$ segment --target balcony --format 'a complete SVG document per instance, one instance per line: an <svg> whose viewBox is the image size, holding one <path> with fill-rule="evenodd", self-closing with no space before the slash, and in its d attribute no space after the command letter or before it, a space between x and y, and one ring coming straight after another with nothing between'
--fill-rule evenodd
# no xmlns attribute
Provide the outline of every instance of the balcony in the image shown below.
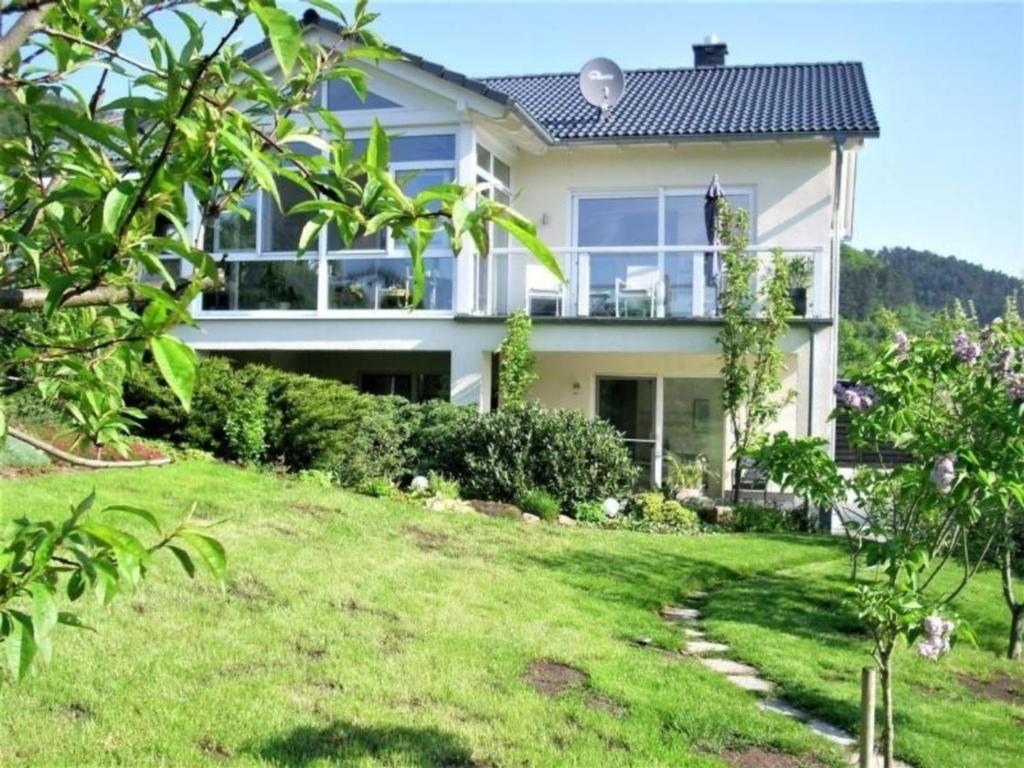
<svg viewBox="0 0 1024 768"><path fill-rule="evenodd" d="M676 319L713 318L719 315L717 288L721 278L719 266L721 246L685 245L675 246L553 248L568 282L563 284L522 249L495 249L488 258L477 258L475 266L475 315L502 316L519 309L535 317L646 319ZM795 315L811 318L826 318L832 315L829 272L823 248L782 248L785 258L802 260L809 268L808 288L794 293ZM760 261L756 279L761 282L770 274L772 246L750 247L749 254Z"/></svg>

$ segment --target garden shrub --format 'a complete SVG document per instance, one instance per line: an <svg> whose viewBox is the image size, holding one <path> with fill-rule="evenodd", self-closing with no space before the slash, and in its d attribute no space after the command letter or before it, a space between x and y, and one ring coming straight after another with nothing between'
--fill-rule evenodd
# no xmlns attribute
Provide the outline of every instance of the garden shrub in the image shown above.
<svg viewBox="0 0 1024 768"><path fill-rule="evenodd" d="M260 385L251 389L238 401L229 405L224 427L224 434L226 447L234 458L245 464L252 464L261 462L267 449L266 440L268 409L266 392Z"/></svg>
<svg viewBox="0 0 1024 768"><path fill-rule="evenodd" d="M786 509L774 506L758 504L750 502L742 502L734 507L733 516L733 526L735 530L742 532L774 533L779 532L799 532L807 530L807 519L805 513L802 509Z"/></svg>
<svg viewBox="0 0 1024 768"><path fill-rule="evenodd" d="M359 493L373 497L384 498L391 498L395 496L398 490L392 481L386 477L370 477L361 481L354 489Z"/></svg>
<svg viewBox="0 0 1024 768"><path fill-rule="evenodd" d="M382 477L394 483L403 481L408 475L408 467L415 462L410 445L410 436L415 425L410 418L412 412L408 401L400 397L357 395L360 404L356 411L357 425L335 456L333 471L338 482L345 486L356 487L367 478Z"/></svg>
<svg viewBox="0 0 1024 768"><path fill-rule="evenodd" d="M435 497L449 499L460 499L460 494L459 483L455 480L449 478L435 471L430 471L427 476L429 492Z"/></svg>
<svg viewBox="0 0 1024 768"><path fill-rule="evenodd" d="M527 489L518 501L518 506L525 512L535 515L544 521L552 521L558 518L560 509L558 500L542 489Z"/></svg>
<svg viewBox="0 0 1024 768"><path fill-rule="evenodd" d="M466 475L461 479L464 491L470 497L514 502L529 490L539 487L552 495L563 509L573 510L577 503L621 495L632 487L637 471L617 433L606 421L588 419L583 413L573 410L548 410L536 405L504 409L480 418L476 428L468 431L465 451Z"/></svg>
<svg viewBox="0 0 1024 768"><path fill-rule="evenodd" d="M462 478L467 474L466 451L472 435L482 417L475 408L468 406L458 406L443 400L433 400L422 403L405 405L403 416L408 422L408 439L405 451L409 462L406 470L409 477L420 475L428 476L432 470L454 479Z"/></svg>
<svg viewBox="0 0 1024 768"><path fill-rule="evenodd" d="M598 524L603 522L606 518L601 502L597 501L578 502L572 509L574 519L580 522Z"/></svg>
<svg viewBox="0 0 1024 768"><path fill-rule="evenodd" d="M650 491L638 495L632 500L631 511L634 517L650 522L662 522L662 510L666 502L665 498L660 492Z"/></svg>

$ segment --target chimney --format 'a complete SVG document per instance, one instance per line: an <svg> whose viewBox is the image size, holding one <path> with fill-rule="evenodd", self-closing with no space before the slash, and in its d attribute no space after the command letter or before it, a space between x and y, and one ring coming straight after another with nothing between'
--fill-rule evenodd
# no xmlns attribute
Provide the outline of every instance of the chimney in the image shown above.
<svg viewBox="0 0 1024 768"><path fill-rule="evenodd" d="M694 58L694 67L698 68L707 67L720 67L725 65L725 60L728 53L728 49L725 43L718 40L717 36L712 34L706 37L703 43L693 44Z"/></svg>

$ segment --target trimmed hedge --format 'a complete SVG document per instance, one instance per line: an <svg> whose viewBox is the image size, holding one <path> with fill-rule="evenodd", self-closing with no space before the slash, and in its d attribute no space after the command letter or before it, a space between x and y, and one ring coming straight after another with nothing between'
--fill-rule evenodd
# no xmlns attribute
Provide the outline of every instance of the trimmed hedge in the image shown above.
<svg viewBox="0 0 1024 768"><path fill-rule="evenodd" d="M355 488L381 480L404 485L413 476L434 472L457 481L466 497L514 503L534 489L552 496L565 514L573 514L578 504L628 493L638 473L616 431L604 421L592 421L576 410L548 410L531 404L484 415L440 400L413 405L401 398L364 395L340 382L284 372L257 365L232 366L226 359L203 358L191 412L185 413L152 372L146 372L126 384L126 401L148 415L142 426L148 435L206 451L229 461L274 463L293 471L316 470L329 472L338 483Z"/></svg>

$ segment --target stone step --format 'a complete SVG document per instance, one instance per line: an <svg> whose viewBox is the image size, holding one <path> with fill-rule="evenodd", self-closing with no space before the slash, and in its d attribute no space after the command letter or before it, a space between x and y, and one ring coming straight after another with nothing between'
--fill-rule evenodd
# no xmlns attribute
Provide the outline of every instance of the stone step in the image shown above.
<svg viewBox="0 0 1024 768"><path fill-rule="evenodd" d="M708 592L700 590L694 590L686 594L686 598L693 600L703 600L710 596Z"/></svg>
<svg viewBox="0 0 1024 768"><path fill-rule="evenodd" d="M748 665L738 662L726 659L716 658L699 658L700 663L711 670L728 675L757 676L758 670Z"/></svg>
<svg viewBox="0 0 1024 768"><path fill-rule="evenodd" d="M852 747L856 745L856 741L853 736L838 727L823 721L815 719L811 719L806 722L807 727L813 732L829 740L838 745L845 747Z"/></svg>
<svg viewBox="0 0 1024 768"><path fill-rule="evenodd" d="M725 644L701 640L697 640L686 643L685 649L688 653L695 654L720 653L726 652L730 646Z"/></svg>
<svg viewBox="0 0 1024 768"><path fill-rule="evenodd" d="M779 699L767 699L756 702L759 708L802 721L810 719L810 715L802 710L787 703Z"/></svg>
<svg viewBox="0 0 1024 768"><path fill-rule="evenodd" d="M689 628L683 628L684 635L688 638L695 639L702 639L707 635L702 631Z"/></svg>
<svg viewBox="0 0 1024 768"><path fill-rule="evenodd" d="M733 684L745 690L760 693L770 693L774 688L773 683L755 675L727 675L726 679Z"/></svg>
<svg viewBox="0 0 1024 768"><path fill-rule="evenodd" d="M661 615L664 619L672 621L683 621L688 622L697 621L700 617L700 613L697 609L691 608L667 606L661 609Z"/></svg>

